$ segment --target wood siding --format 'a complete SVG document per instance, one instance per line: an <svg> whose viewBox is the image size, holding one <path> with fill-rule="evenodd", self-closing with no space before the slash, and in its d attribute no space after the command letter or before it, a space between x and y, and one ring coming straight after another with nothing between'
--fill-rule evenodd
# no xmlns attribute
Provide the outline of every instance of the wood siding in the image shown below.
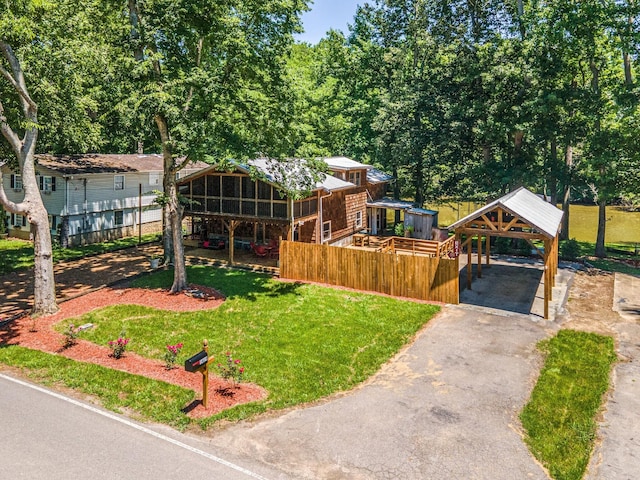
<svg viewBox="0 0 640 480"><path fill-rule="evenodd" d="M280 277L285 279L316 282L366 291L378 292L395 296L455 304L459 303L458 258L453 259L375 252L356 249L290 242L282 242L280 249Z"/></svg>

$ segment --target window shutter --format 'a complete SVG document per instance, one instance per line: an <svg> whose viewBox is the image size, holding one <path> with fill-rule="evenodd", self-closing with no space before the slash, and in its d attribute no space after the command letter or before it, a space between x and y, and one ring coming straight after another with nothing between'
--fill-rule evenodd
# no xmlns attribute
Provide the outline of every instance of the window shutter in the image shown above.
<svg viewBox="0 0 640 480"><path fill-rule="evenodd" d="M13 174L11 174L10 179L10 188L14 189L15 187L15 175Z"/></svg>
<svg viewBox="0 0 640 480"><path fill-rule="evenodd" d="M15 214L13 213L11 213L11 225L15 226Z"/></svg>
<svg viewBox="0 0 640 480"><path fill-rule="evenodd" d="M39 179L39 188L42 192L44 189L44 181L42 176L40 176Z"/></svg>
<svg viewBox="0 0 640 480"><path fill-rule="evenodd" d="M26 216L24 215L22 215L22 226L26 226L27 222L26 220Z"/></svg>
<svg viewBox="0 0 640 480"><path fill-rule="evenodd" d="M56 191L56 177L52 177L51 180L51 191Z"/></svg>

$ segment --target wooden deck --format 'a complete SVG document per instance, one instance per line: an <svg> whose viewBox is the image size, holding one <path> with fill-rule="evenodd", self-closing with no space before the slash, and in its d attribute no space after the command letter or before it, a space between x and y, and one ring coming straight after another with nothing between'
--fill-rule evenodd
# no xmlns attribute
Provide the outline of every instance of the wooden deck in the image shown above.
<svg viewBox="0 0 640 480"><path fill-rule="evenodd" d="M233 266L259 272L267 273L273 275L279 275L279 258L260 257L256 256L253 252L244 250L235 250ZM185 246L185 254L188 264L195 265L200 264L230 266L229 259L229 251L226 249L220 250L216 250Z"/></svg>
<svg viewBox="0 0 640 480"><path fill-rule="evenodd" d="M391 253L415 255L419 255L431 257L438 257L453 256L455 238L451 237L442 242L394 236L388 237L363 234L358 234L353 236L353 243L350 248L355 248L384 253Z"/></svg>

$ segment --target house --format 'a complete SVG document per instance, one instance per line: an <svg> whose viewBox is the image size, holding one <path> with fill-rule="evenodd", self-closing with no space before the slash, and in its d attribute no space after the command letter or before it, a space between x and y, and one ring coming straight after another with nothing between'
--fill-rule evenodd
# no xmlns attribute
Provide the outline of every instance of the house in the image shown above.
<svg viewBox="0 0 640 480"><path fill-rule="evenodd" d="M59 240L62 246L96 242L144 233L160 232L162 228L162 207L154 202L156 196L154 191L163 191L163 160L161 155L151 154L129 154L123 155L101 154L55 156L47 155L36 155L36 173L45 207L48 213L52 237ZM21 176L4 165L2 169L3 186L10 201L19 202L23 199ZM30 239L30 228L26 217L9 213L9 236ZM193 164L179 174L184 176L203 168L206 164Z"/></svg>
<svg viewBox="0 0 640 480"><path fill-rule="evenodd" d="M294 185L300 178L311 178L311 173L303 160L289 160L283 163L266 159L256 159L244 163L232 162L231 169L225 170L212 166L182 179L179 183L180 193L190 201L185 213L193 219L194 233L202 239L219 238L229 235L242 246L250 241L272 239L282 237L308 243L323 243L338 245L350 243L354 234L367 228L367 200L384 195L389 178L371 167L343 157L333 157L325 160L332 175L321 174L319 180L310 185ZM304 199L293 194L296 190L309 192Z"/></svg>

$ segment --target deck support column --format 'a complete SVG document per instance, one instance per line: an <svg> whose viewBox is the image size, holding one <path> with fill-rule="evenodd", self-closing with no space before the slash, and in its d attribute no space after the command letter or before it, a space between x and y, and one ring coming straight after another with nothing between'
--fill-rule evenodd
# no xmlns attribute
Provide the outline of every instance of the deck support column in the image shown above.
<svg viewBox="0 0 640 480"><path fill-rule="evenodd" d="M486 245L485 250L486 260L486 264L487 268L490 267L490 240L491 236L489 235L488 235L484 238L486 238Z"/></svg>

